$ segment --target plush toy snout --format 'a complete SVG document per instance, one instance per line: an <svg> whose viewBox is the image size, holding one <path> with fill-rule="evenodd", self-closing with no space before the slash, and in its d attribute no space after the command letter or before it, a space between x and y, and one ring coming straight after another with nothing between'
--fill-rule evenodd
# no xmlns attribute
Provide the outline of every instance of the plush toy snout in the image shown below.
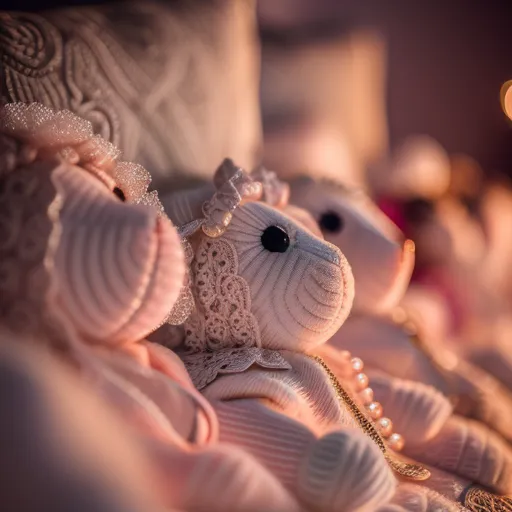
<svg viewBox="0 0 512 512"><path fill-rule="evenodd" d="M61 166L55 173L54 177L61 189L63 204L60 212L61 236L56 256L55 276L57 281L58 305L66 314L81 335L92 342L105 342L113 344L139 340L160 325L173 306L183 281L185 269L184 259L177 233L167 219L160 217L155 209L144 206L123 203L96 178L80 169L72 166Z"/></svg>
<svg viewBox="0 0 512 512"><path fill-rule="evenodd" d="M353 275L346 258L337 247L317 237L290 217L262 203L248 203L235 211L230 225L223 236L236 250L240 274L249 285L252 303L251 310L260 325L262 344L268 348L290 349L294 350L323 343L343 324L351 308L354 292Z"/></svg>
<svg viewBox="0 0 512 512"><path fill-rule="evenodd" d="M356 284L354 306L354 311L376 312L385 311L400 301L410 280L414 264L414 244L405 238L401 232L376 206L362 191L354 191L335 184L329 184L306 179L297 181L292 184L292 203L307 210L317 222L326 240L341 249L351 266Z"/></svg>

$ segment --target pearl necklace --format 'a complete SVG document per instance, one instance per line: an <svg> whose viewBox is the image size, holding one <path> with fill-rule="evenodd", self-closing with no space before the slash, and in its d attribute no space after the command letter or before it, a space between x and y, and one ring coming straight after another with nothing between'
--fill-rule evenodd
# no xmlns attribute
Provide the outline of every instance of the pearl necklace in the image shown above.
<svg viewBox="0 0 512 512"><path fill-rule="evenodd" d="M375 426L380 434L387 442L387 446L393 450L398 452L402 450L405 443L403 438L400 434L393 432L393 424L391 419L383 416L383 406L378 402L374 400L374 392L369 386L369 377L363 372L364 366L363 360L357 357L352 357L348 350L346 356L350 361L351 367L353 371L353 379L355 383L354 387L361 401L365 407L368 414L374 422Z"/></svg>
<svg viewBox="0 0 512 512"><path fill-rule="evenodd" d="M369 379L362 371L364 367L363 361L359 358L353 358L349 351L343 351L342 355L350 363L357 393L365 407L366 411L362 412L346 390L342 387L336 376L320 356L312 356L325 370L336 393L338 398L348 409L360 427L379 447L391 468L400 475L416 481L422 481L430 478L431 474L429 470L420 465L402 461L392 452L398 452L404 447L404 441L402 436L393 432L393 426L391 420L383 416L383 408L381 404L373 400L373 391L368 387Z"/></svg>

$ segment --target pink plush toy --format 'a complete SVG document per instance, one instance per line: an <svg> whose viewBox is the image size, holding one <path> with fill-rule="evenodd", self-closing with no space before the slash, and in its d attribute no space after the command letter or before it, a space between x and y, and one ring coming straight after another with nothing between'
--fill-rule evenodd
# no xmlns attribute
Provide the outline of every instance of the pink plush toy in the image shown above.
<svg viewBox="0 0 512 512"><path fill-rule="evenodd" d="M182 364L174 353L143 339L172 314L185 276L185 261L179 237L161 209L156 192L148 193L149 175L141 166L117 161L118 153L113 146L94 134L90 124L67 111L55 112L38 104L8 104L0 110L1 156L0 260L2 267L0 302L1 324L13 333L32 335L38 344L44 344L74 368L85 384L122 418L126 429L132 431L158 477L162 500L169 506L184 510L297 510L296 503L276 480L252 458L233 447L213 444L217 438L217 418L211 406L194 388ZM253 486L245 484L246 475L251 475Z"/></svg>

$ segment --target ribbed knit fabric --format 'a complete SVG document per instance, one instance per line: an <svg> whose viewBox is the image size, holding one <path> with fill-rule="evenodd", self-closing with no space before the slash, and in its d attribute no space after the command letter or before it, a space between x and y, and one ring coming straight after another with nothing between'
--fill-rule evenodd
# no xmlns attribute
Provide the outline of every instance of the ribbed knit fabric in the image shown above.
<svg viewBox="0 0 512 512"><path fill-rule="evenodd" d="M436 437L420 446L410 446L407 451L407 455L479 484L485 485L499 494L512 494L512 456L508 445L499 436L488 430L480 424L454 415L446 423L442 430Z"/></svg>
<svg viewBox="0 0 512 512"><path fill-rule="evenodd" d="M432 388L419 383L398 379L366 369L370 377L370 385L374 391L376 399L384 405L384 414L392 420L396 431L405 436L405 454L418 461L429 464L458 476L492 488L499 493L512 493L512 451L507 443L498 435L482 424L459 416L454 416L448 400ZM331 350L321 353L333 370L343 372L343 355L340 351L337 358Z"/></svg>
<svg viewBox="0 0 512 512"><path fill-rule="evenodd" d="M250 455L235 447L225 444L212 445L202 449L185 451L169 445L153 444L152 450L161 472L161 481L170 503L189 512L298 512L300 508L298 503L277 479Z"/></svg>
<svg viewBox="0 0 512 512"><path fill-rule="evenodd" d="M457 512L465 509L459 504L449 500L438 493L425 487L413 484L400 484L390 504L379 507L375 512Z"/></svg>
<svg viewBox="0 0 512 512"><path fill-rule="evenodd" d="M388 417L393 421L394 429L405 437L406 445L411 444L418 445L436 436L452 413L452 407L448 399L434 388L420 383L393 377L382 372L369 369L365 366L364 372L370 377L370 386L374 392L374 398L384 406L384 416ZM353 383L353 373L347 353L326 345L317 351L344 385L349 386Z"/></svg>
<svg viewBox="0 0 512 512"><path fill-rule="evenodd" d="M318 438L302 423L271 409L267 404L248 399L229 402L220 402L215 406L219 417L221 441L227 441L242 447L254 456L263 464L295 495L310 509L319 511L356 510L371 510L375 505L386 501L393 493L395 480L379 450L361 431L350 428L336 431Z"/></svg>
<svg viewBox="0 0 512 512"><path fill-rule="evenodd" d="M322 511L373 510L377 504L385 503L393 494L396 481L382 454L374 443L358 429L348 410L341 404L325 372L318 363L303 354L281 351L282 356L292 365L292 370L267 370L253 369L240 374L222 376L205 388L204 393L214 404L220 423L220 440L241 446L253 455L275 475L308 509Z"/></svg>
<svg viewBox="0 0 512 512"><path fill-rule="evenodd" d="M284 350L279 352L291 366L292 370L261 370L254 368L241 374L227 375L221 377L204 389L203 393L209 401L220 400L231 400L235 398L264 398L273 403L276 409L293 418L301 421L319 436L335 428L342 427L351 427L356 428L357 424L347 409L340 401L324 369L314 359L303 354Z"/></svg>
<svg viewBox="0 0 512 512"><path fill-rule="evenodd" d="M375 399L384 405L384 415L392 419L395 431L403 435L407 446L418 446L435 437L442 429L444 425L453 412L452 406L448 399L434 388L421 383L397 378L376 371L366 371L370 379L370 385L374 392Z"/></svg>
<svg viewBox="0 0 512 512"><path fill-rule="evenodd" d="M489 373L475 365L466 361L440 346L435 348L437 358L451 369L450 373L443 372L432 362L431 358L417 347L407 331L385 318L360 315L349 318L336 335L330 340L329 344L318 349L327 353L321 357L329 356L335 349L351 351L354 355L363 358L366 373L371 373L369 368L379 370L396 377L424 383L434 387L443 393L447 398L454 396L462 398L455 401L455 412L478 420L497 432L508 440L512 442L512 392L498 381L500 366L503 371L505 364L489 368Z"/></svg>

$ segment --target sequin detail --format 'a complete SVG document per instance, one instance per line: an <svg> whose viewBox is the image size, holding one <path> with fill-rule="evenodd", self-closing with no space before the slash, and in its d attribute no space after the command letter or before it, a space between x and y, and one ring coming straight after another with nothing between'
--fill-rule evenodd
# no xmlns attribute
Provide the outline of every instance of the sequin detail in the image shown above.
<svg viewBox="0 0 512 512"><path fill-rule="evenodd" d="M219 375L226 374L235 374L244 372L253 365L257 365L263 368L274 369L290 370L291 366L282 356L278 351L260 348L247 348L239 349L229 348L220 350L213 352L208 352L189 354L184 354L180 356L187 369L192 380L197 389L201 390L216 379Z"/></svg>
<svg viewBox="0 0 512 512"><path fill-rule="evenodd" d="M212 198L204 203L202 209L204 220L201 226L203 233L212 238L220 237L225 231L231 220L233 211L239 206L245 202L260 199L263 191L262 184L253 180L244 170L238 167L229 159L225 159L216 171L214 178L214 183L217 189Z"/></svg>
<svg viewBox="0 0 512 512"><path fill-rule="evenodd" d="M181 243L187 266L187 271L182 288L178 297L178 298L165 322L172 326L177 326L183 324L191 314L195 307L195 301L190 286L190 266L194 257L194 253L191 245L186 238L182 238Z"/></svg>
<svg viewBox="0 0 512 512"><path fill-rule="evenodd" d="M140 204L155 208L161 216L165 213L156 191L147 192L151 177L148 171L138 164L118 161L121 153L113 144L94 132L92 124L88 121L67 110L55 111L48 107L39 103L8 103L0 108L0 132L5 136L0 143L3 161L0 165L0 172L11 171L16 167L30 163L39 156L46 158L57 157L71 164L79 166L92 173L112 189L116 186L120 188L129 203ZM12 142L8 142L8 138L12 138Z"/></svg>
<svg viewBox="0 0 512 512"><path fill-rule="evenodd" d="M335 375L324 361L318 356L311 356L311 358L321 365L327 374L339 400L350 412L360 427L371 440L377 445L384 455L388 463L393 470L402 476L417 481L427 480L431 475L430 471L420 465L402 461L396 454L390 452L387 447L384 440L373 424L359 408L349 394L341 385Z"/></svg>

